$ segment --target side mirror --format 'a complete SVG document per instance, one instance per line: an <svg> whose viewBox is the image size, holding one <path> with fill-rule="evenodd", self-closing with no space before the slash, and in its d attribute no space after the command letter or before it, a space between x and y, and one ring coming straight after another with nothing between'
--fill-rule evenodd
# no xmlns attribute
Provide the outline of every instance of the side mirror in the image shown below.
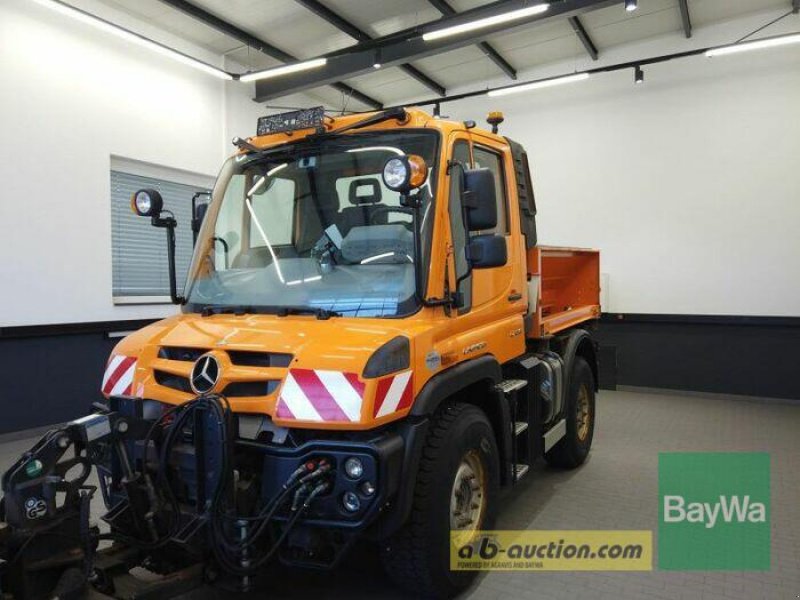
<svg viewBox="0 0 800 600"><path fill-rule="evenodd" d="M490 268L502 266L507 263L507 248L505 236L491 234L472 236L469 246L469 260L472 267L476 269Z"/></svg>
<svg viewBox="0 0 800 600"><path fill-rule="evenodd" d="M198 199L204 196L210 197L210 192L196 192L192 198L192 216L191 227L193 234L193 243L196 243L199 232L209 207L210 202L197 203Z"/></svg>
<svg viewBox="0 0 800 600"><path fill-rule="evenodd" d="M151 189L143 189L134 193L131 198L131 207L134 213L139 216L150 217L158 217L163 209L163 198L157 190Z"/></svg>
<svg viewBox="0 0 800 600"><path fill-rule="evenodd" d="M490 169L486 168L464 169L464 199L463 203L466 208L467 226L470 231L480 231L494 228L497 224L497 209L496 190L494 176Z"/></svg>
<svg viewBox="0 0 800 600"><path fill-rule="evenodd" d="M202 203L197 206L194 212L194 219L196 222L197 229L198 231L204 220L209 207L209 203Z"/></svg>

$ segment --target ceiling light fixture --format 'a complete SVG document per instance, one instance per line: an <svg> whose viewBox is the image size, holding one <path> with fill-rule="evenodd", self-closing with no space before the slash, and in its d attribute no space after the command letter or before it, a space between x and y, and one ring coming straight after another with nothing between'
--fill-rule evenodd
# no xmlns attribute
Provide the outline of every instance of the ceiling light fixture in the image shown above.
<svg viewBox="0 0 800 600"><path fill-rule="evenodd" d="M502 96L510 94L556 86L588 79L590 77L589 73L579 73L577 74L537 81L527 84L487 91L488 96L493 97Z"/></svg>
<svg viewBox="0 0 800 600"><path fill-rule="evenodd" d="M378 48L375 53L373 67L376 70L381 68L382 67L381 58L381 53L380 48Z"/></svg>
<svg viewBox="0 0 800 600"><path fill-rule="evenodd" d="M247 73L240 76L240 81L244 82L248 82L276 77L284 75L312 69L324 66L327 62L327 58L319 58L300 62L255 72Z"/></svg>
<svg viewBox="0 0 800 600"><path fill-rule="evenodd" d="M112 34L143 47L221 79L230 80L235 79L232 75L218 68L141 35L67 4L57 0L36 0L37 3L64 15Z"/></svg>
<svg viewBox="0 0 800 600"><path fill-rule="evenodd" d="M639 84L644 82L644 73L642 69L639 65L635 65L635 77L634 79L636 84Z"/></svg>
<svg viewBox="0 0 800 600"><path fill-rule="evenodd" d="M637 9L638 5L638 0L625 0L625 10L629 12L635 11Z"/></svg>
<svg viewBox="0 0 800 600"><path fill-rule="evenodd" d="M429 41L460 34L466 32L508 22L543 13L547 11L549 7L548 3L543 3L532 6L469 22L423 33L422 37L424 41Z"/></svg>
<svg viewBox="0 0 800 600"><path fill-rule="evenodd" d="M709 57L722 56L752 50L756 50L782 46L800 42L800 34L790 34L788 35L780 36L753 41L733 44L707 50L705 54Z"/></svg>

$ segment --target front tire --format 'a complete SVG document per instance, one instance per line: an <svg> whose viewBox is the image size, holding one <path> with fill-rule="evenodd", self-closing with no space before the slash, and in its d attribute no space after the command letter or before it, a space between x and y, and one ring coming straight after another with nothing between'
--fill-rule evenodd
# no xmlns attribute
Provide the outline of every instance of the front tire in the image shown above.
<svg viewBox="0 0 800 600"><path fill-rule="evenodd" d="M546 461L551 465L556 467L570 469L580 466L586 459L590 450L593 438L595 419L595 383L593 373L587 361L582 356L575 356L567 393L564 417L566 421L566 434L545 456Z"/></svg>
<svg viewBox="0 0 800 600"><path fill-rule="evenodd" d="M493 528L499 477L498 451L492 428L485 414L475 406L448 402L434 416L423 450L415 485L412 509L409 519L399 532L383 544L382 555L385 571L396 584L417 596L436 598L450 598L471 584L477 575L475 571L450 571L450 530L455 529L468 531Z"/></svg>

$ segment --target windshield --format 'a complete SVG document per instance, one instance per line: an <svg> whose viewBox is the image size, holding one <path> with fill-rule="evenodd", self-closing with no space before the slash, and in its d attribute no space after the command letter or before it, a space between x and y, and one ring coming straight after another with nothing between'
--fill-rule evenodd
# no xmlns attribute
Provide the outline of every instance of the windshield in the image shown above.
<svg viewBox="0 0 800 600"><path fill-rule="evenodd" d="M188 311L273 312L279 314L311 312L361 317L390 317L410 314L419 308L416 268L427 265L433 216L432 206L437 172L437 133L412 130L341 135L302 141L273 150L234 157L225 164L215 188L211 206L200 233L186 288ZM391 157L406 154L422 155L429 167L428 179L416 192L421 207L416 211L401 205L401 195L385 187L382 177L383 164Z"/></svg>

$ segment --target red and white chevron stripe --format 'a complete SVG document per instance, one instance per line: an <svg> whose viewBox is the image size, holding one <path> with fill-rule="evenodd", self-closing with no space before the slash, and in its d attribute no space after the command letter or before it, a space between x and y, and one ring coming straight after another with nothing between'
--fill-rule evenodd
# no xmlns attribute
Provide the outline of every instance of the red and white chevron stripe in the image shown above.
<svg viewBox="0 0 800 600"><path fill-rule="evenodd" d="M291 369L284 382L277 402L276 413L277 418L321 422L354 422L360 420L365 387L356 374L322 370L298 369ZM406 371L397 375L384 378L378 382L375 400L374 417L378 418L407 408L412 402L411 371Z"/></svg>
<svg viewBox="0 0 800 600"><path fill-rule="evenodd" d="M291 369L288 373L281 390L277 405L276 413L279 418L323 422L352 422L360 420L365 387L356 374L325 370Z"/></svg>
<svg viewBox="0 0 800 600"><path fill-rule="evenodd" d="M378 383L374 406L374 417L379 418L395 412L403 410L409 406L413 400L412 381L412 371L409 370L394 376L381 379Z"/></svg>
<svg viewBox="0 0 800 600"><path fill-rule="evenodd" d="M107 365L103 379L101 389L102 393L108 396L115 395L131 395L132 389L132 385L137 361L135 357L129 357L118 355L112 355Z"/></svg>

